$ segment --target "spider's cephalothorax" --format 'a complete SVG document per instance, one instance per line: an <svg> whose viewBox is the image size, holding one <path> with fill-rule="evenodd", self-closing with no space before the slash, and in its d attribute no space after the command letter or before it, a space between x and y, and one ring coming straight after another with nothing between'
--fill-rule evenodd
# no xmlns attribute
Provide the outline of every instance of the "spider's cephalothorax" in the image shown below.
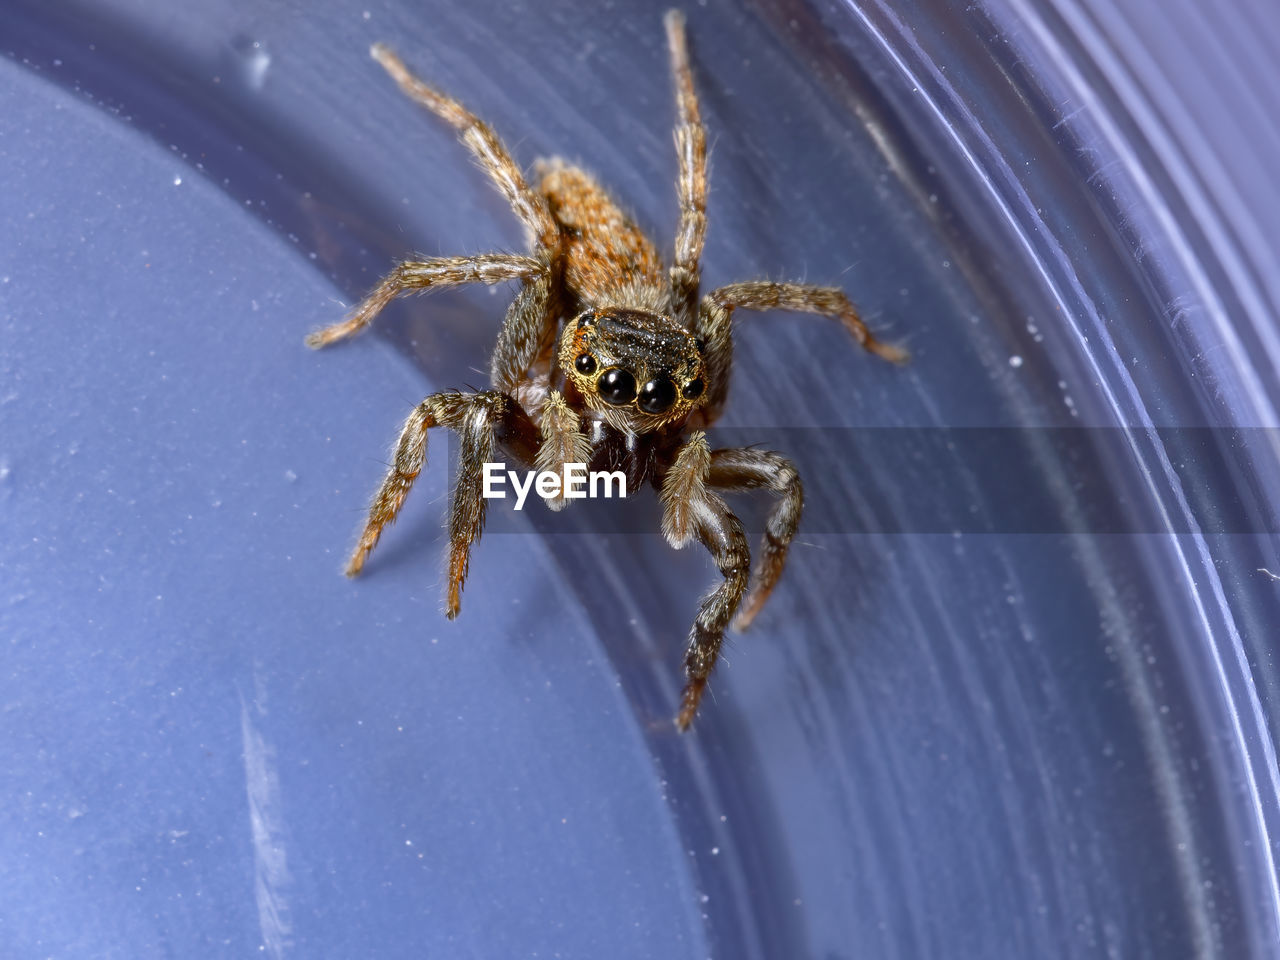
<svg viewBox="0 0 1280 960"><path fill-rule="evenodd" d="M566 463L604 462L625 468L630 482L649 480L661 491L664 536L677 548L696 538L710 551L723 578L702 603L692 628L685 658L687 680L676 722L683 731L693 719L731 619L738 630L749 625L779 578L803 508L802 486L792 462L777 453L752 448L711 450L702 428L716 421L725 402L732 359L731 318L735 309L780 309L828 316L839 320L865 349L891 361L906 359L901 350L875 340L840 289L764 281L729 284L699 298L699 263L705 234L706 142L689 66L682 15L672 10L664 19L676 88L679 222L672 264L666 268L654 245L588 174L559 160L544 161L532 188L493 131L458 102L414 77L391 50L376 44L371 53L410 97L451 125L504 195L530 234L530 255L493 254L401 262L344 321L310 335L307 343L317 348L359 332L396 296L464 283L520 282L492 357L490 391L433 393L412 412L401 433L390 472L378 492L346 573L356 575L425 465L427 429L438 425L456 430L461 436L460 466L451 509L446 616L457 616L472 544L480 537L484 520L483 465L501 451L531 468L560 471ZM764 489L778 496L753 571L743 526L718 494ZM558 497L547 502L557 510L569 502Z"/></svg>
<svg viewBox="0 0 1280 960"><path fill-rule="evenodd" d="M695 409L703 405L706 394L706 366L702 358L700 342L683 325L662 314L624 308L589 310L566 326L561 336L558 362L573 392L581 397L584 407L622 434L645 434L684 423Z"/></svg>

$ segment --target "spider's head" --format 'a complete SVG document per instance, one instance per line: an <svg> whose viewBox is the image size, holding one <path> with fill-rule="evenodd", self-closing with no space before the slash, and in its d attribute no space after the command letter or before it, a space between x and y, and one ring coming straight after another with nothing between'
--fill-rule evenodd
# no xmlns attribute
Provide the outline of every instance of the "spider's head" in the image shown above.
<svg viewBox="0 0 1280 960"><path fill-rule="evenodd" d="M699 341L681 325L664 315L631 309L605 308L588 310L566 325L559 344L558 363L591 409L601 412L612 426L627 433L647 433L682 421L706 401L707 371Z"/></svg>

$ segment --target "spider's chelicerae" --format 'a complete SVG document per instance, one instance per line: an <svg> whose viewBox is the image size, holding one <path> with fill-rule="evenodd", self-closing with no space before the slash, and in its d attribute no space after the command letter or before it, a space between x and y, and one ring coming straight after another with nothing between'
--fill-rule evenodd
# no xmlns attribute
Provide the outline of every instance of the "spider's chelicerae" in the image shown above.
<svg viewBox="0 0 1280 960"><path fill-rule="evenodd" d="M446 616L457 616L472 544L481 536L487 502L482 498L483 466L499 449L528 467L561 473L566 462L625 472L630 489L648 480L661 491L663 534L677 548L696 538L710 551L723 579L703 600L691 630L685 661L687 677L676 725L687 730L719 654L727 626L743 629L754 619L781 574L801 513L804 492L794 465L781 454L752 448L711 450L703 430L717 420L725 403L732 358L733 311L778 309L830 316L840 321L863 348L893 362L905 359L901 350L875 340L844 293L835 288L758 281L729 284L699 298L699 263L706 227L706 139L689 65L683 16L671 10L664 20L676 93L679 220L672 265L666 268L655 246L588 173L558 159L540 162L532 187L494 132L456 100L415 78L391 49L376 44L370 52L408 96L451 125L499 189L528 231L530 255L489 254L403 262L387 275L344 321L310 335L307 343L318 348L354 335L397 296L468 283L519 282L519 292L507 312L491 362L491 390L476 393L446 392L430 395L411 413L400 435L391 468L376 496L346 573L358 575L385 526L394 520L425 461L428 429L441 425L461 434L460 464L450 512ZM777 494L753 573L742 524L718 494L760 489ZM567 505L562 493L547 502L556 510Z"/></svg>

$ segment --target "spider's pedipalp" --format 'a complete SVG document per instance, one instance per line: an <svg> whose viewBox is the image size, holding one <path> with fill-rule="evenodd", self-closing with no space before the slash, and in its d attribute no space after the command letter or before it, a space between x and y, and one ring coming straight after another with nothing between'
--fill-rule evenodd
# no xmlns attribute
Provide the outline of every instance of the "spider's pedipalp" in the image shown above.
<svg viewBox="0 0 1280 960"><path fill-rule="evenodd" d="M663 535L672 546L678 549L686 545L696 534L698 513L707 509L706 487L711 461L711 451L703 431L695 431L679 450L672 464L663 478L660 495L664 510L662 524Z"/></svg>
<svg viewBox="0 0 1280 960"><path fill-rule="evenodd" d="M591 458L591 447L581 430L579 417L568 405L559 391L551 391L547 398L539 424L542 443L534 463L538 470L563 475L566 463L588 463ZM552 510L559 510L569 504L565 490L561 487L554 497L543 499Z"/></svg>

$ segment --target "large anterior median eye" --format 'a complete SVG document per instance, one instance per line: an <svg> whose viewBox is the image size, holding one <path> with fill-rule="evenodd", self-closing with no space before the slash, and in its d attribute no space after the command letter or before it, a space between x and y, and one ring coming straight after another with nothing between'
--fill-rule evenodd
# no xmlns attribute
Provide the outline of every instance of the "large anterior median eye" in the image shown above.
<svg viewBox="0 0 1280 960"><path fill-rule="evenodd" d="M611 368L603 373L598 379L596 389L600 396L608 403L612 405L625 405L636 398L636 384L633 375L621 368Z"/></svg>
<svg viewBox="0 0 1280 960"><path fill-rule="evenodd" d="M673 382L665 377L659 377L645 383L640 389L638 405L643 411L653 414L659 414L669 409L676 399L676 391Z"/></svg>

